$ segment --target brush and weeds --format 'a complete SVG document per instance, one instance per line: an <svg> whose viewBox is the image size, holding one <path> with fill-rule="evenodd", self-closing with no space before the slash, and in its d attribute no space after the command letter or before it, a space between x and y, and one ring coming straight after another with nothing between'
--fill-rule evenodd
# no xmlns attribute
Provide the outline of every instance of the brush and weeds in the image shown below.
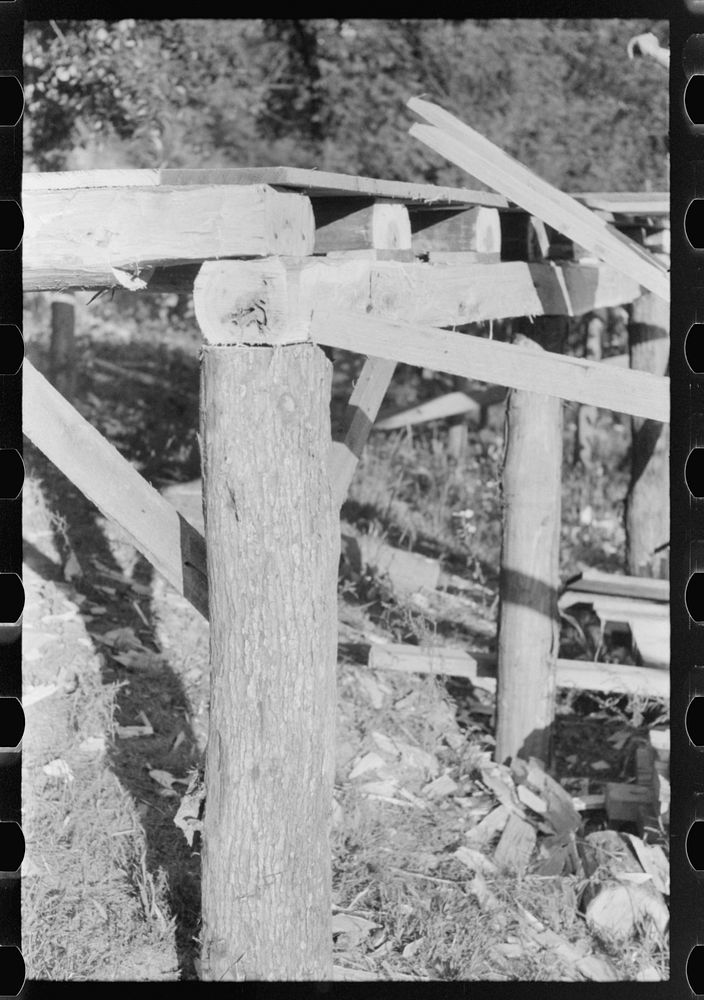
<svg viewBox="0 0 704 1000"><path fill-rule="evenodd" d="M500 542L501 414L482 429L472 428L460 459L448 455L446 427L440 422L406 431L372 434L341 515L357 530L433 558L472 585L473 619L451 622L404 599L382 575L341 562L339 688L333 848L333 928L335 964L341 977L412 980L667 979L667 941L644 926L628 941L605 940L588 927L577 903L583 887L578 874L539 875L530 864L520 872L490 863L499 832L480 846L488 864L468 868L470 832L498 804L481 778L493 748L493 697L461 679L371 671L365 663L370 640L488 648L496 617ZM153 576L150 565L29 445L24 505L26 613L24 683L28 703L24 753L23 952L30 980L196 979L199 924L199 837L189 846L175 820L188 782L203 760L207 730L208 682L207 626L186 602ZM188 304L175 297L132 299L129 312L119 291L113 304L104 297L79 308L80 362L75 404L154 484L191 481L199 475L197 440L198 342ZM573 465L574 415L566 411L561 572L566 576L584 567L623 569L622 506L627 485L628 436L610 416L600 415L601 450L588 474ZM557 777L621 780L629 765L629 748L652 724L666 720L664 705L564 692L559 697L555 742ZM44 296L28 299L25 327L28 357L46 370L48 307ZM400 365L387 405L397 408L450 389ZM336 364L333 409L341 410L358 363L341 354Z"/></svg>

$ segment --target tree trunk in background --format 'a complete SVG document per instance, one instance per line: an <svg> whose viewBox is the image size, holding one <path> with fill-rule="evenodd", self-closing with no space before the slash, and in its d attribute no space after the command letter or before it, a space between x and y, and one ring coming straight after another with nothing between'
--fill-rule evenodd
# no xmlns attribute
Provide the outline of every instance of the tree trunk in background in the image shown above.
<svg viewBox="0 0 704 1000"><path fill-rule="evenodd" d="M49 359L49 379L57 390L70 402L75 395L76 377L75 314L75 305L72 295L54 295L51 304L51 329Z"/></svg>
<svg viewBox="0 0 704 1000"><path fill-rule="evenodd" d="M206 801L202 844L203 870L202 978L209 980L327 980L332 974L330 825L333 789L337 622L336 584L339 553L339 524L329 481L331 366L321 350L310 343L275 347L203 347L201 417L210 617L211 669L210 724L205 773Z"/></svg>
<svg viewBox="0 0 704 1000"><path fill-rule="evenodd" d="M631 576L668 577L668 558L666 552L654 553L655 549L669 540L669 426L656 421L632 417L631 481L626 502L626 549L627 571ZM669 305L652 293L645 293L633 303L629 328L630 367L664 376L668 368L669 352Z"/></svg>
<svg viewBox="0 0 704 1000"><path fill-rule="evenodd" d="M555 709L556 667L559 639L557 600L559 581L559 546L561 519L562 400L524 391L511 391L507 408L504 464L502 481L503 513L498 651L496 743L495 760L503 763L507 758L536 756L549 765ZM568 328L563 317L548 317L526 327L535 341L560 351Z"/></svg>

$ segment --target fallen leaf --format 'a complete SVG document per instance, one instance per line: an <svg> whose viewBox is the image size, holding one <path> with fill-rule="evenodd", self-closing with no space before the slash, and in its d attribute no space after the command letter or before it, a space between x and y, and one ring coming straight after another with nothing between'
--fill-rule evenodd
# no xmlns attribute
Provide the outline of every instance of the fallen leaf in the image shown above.
<svg viewBox="0 0 704 1000"><path fill-rule="evenodd" d="M71 550L63 567L63 574L65 581L70 582L82 578L83 574L83 571L79 562L74 552Z"/></svg>

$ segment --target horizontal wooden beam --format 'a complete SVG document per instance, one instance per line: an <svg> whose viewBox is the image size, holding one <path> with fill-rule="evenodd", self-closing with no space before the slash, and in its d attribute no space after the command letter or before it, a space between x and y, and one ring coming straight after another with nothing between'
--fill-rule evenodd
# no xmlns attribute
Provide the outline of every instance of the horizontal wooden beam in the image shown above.
<svg viewBox="0 0 704 1000"><path fill-rule="evenodd" d="M501 227L498 209L483 207L473 207L462 210L431 208L411 208L409 212L413 239L413 250L418 255L434 252L444 252L473 251L487 256L494 255L499 260L501 248Z"/></svg>
<svg viewBox="0 0 704 1000"><path fill-rule="evenodd" d="M314 251L314 220L310 200L303 195L278 192L267 186L250 186L174 188L160 186L24 192L23 282L25 290L127 286L135 290L147 286L139 272L161 265L183 264L221 257L263 257L273 254L304 255Z"/></svg>
<svg viewBox="0 0 704 1000"><path fill-rule="evenodd" d="M411 250L411 229L408 211L404 204L350 197L336 199L314 199L312 203L315 222L315 253L325 253L365 249L384 250Z"/></svg>
<svg viewBox="0 0 704 1000"><path fill-rule="evenodd" d="M370 647L368 664L373 669L389 669L407 673L426 673L467 678L474 684L496 690L496 654L476 652L470 653L451 647L423 647L400 644L375 644ZM669 701L670 693L669 671L627 665L599 663L585 661L557 659L557 686L564 689L620 694L638 694Z"/></svg>
<svg viewBox="0 0 704 1000"><path fill-rule="evenodd" d="M407 102L409 107L429 124L416 124L411 127L410 134L478 179L588 250L623 274L633 279L665 300L670 300L670 284L668 271L646 251L614 229L587 208L540 178L462 121L430 102L415 97Z"/></svg>
<svg viewBox="0 0 704 1000"><path fill-rule="evenodd" d="M358 313L315 310L311 331L313 339L324 345L392 359L396 361L560 398L664 422L669 422L670 396L669 379L638 371L625 371L612 366L547 352L537 352L519 346L429 327L395 322Z"/></svg>
<svg viewBox="0 0 704 1000"><path fill-rule="evenodd" d="M23 367L23 432L27 437L104 515L117 523L128 535L132 543L156 569L206 617L208 613L206 563L204 539L137 471L127 460L60 395L29 361L25 360Z"/></svg>
<svg viewBox="0 0 704 1000"><path fill-rule="evenodd" d="M399 429L417 424L440 419L444 419L461 414L470 413L474 418L478 418L481 408L477 402L464 392L456 391L429 400L378 421L373 429L387 431Z"/></svg>
<svg viewBox="0 0 704 1000"><path fill-rule="evenodd" d="M670 588L669 581L655 578L637 577L615 574L604 574L593 571L587 571L578 579L571 581L566 589L569 592L612 596L668 603L670 599Z"/></svg>
<svg viewBox="0 0 704 1000"><path fill-rule="evenodd" d="M209 343L226 343L243 338L242 326L265 326L267 342L282 343L308 338L311 313L316 309L355 311L431 326L447 326L520 316L551 315L578 315L599 307L630 302L641 293L638 284L605 265L499 263L455 265L322 258L291 260L275 258L259 261L214 261L203 264L195 284L205 312L197 317L205 338Z"/></svg>

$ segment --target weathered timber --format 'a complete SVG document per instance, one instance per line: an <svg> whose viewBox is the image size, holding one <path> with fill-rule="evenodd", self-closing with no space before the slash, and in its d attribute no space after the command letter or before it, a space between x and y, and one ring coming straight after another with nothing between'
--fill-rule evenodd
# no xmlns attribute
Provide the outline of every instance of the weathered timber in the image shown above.
<svg viewBox="0 0 704 1000"><path fill-rule="evenodd" d="M337 629L336 588L339 547L337 512L329 477L331 364L319 348L309 343L272 347L261 343L203 347L200 411L210 614L210 716L205 773L206 802L202 847L202 977L208 981L277 980L329 980L332 976L330 827L334 772L335 669ZM196 315L203 314L196 287Z"/></svg>
<svg viewBox="0 0 704 1000"><path fill-rule="evenodd" d="M626 502L625 522L626 530L626 560L628 572L636 576L665 577L668 573L668 554L655 551L670 538L669 473L669 427L652 419L631 417L631 477ZM645 293L633 303L628 330L631 368L663 375L668 369L670 348L669 331L669 311L666 305L651 293Z"/></svg>
<svg viewBox="0 0 704 1000"><path fill-rule="evenodd" d="M670 597L670 588L667 580L604 573L594 570L588 570L583 573L579 579L571 580L566 590L572 592L599 595L607 595L658 602L669 603Z"/></svg>
<svg viewBox="0 0 704 1000"><path fill-rule="evenodd" d="M165 168L160 171L160 182L173 185L210 184L263 184L305 192L315 198L353 195L394 200L406 203L453 205L483 205L495 207L506 206L506 199L494 192L396 181L301 168L277 166L271 167L197 169L183 169Z"/></svg>
<svg viewBox="0 0 704 1000"><path fill-rule="evenodd" d="M412 125L411 134L482 182L487 184L588 250L666 301L671 297L668 271L638 245L612 228L589 209L541 179L460 120L436 105L418 98L407 101L408 107L431 125Z"/></svg>
<svg viewBox="0 0 704 1000"><path fill-rule="evenodd" d="M632 300L639 292L638 285L606 266L587 268L577 265L507 263L460 266L322 258L295 260L272 258L265 260L207 262L200 271L196 282L202 289L207 281L213 287L210 296L203 296L201 327L210 343L261 333L269 343L290 342L308 338L312 310L326 309L332 312L353 310L397 320L439 326L447 326L515 316L570 315L594 309L596 304L613 305ZM353 351L353 344L341 345ZM291 325L282 322L286 315Z"/></svg>
<svg viewBox="0 0 704 1000"><path fill-rule="evenodd" d="M455 391L430 400L378 421L375 425L375 430L394 430L417 424L439 419L444 419L461 414L468 414L478 420L481 409L480 404L465 392Z"/></svg>
<svg viewBox="0 0 704 1000"><path fill-rule="evenodd" d="M580 406L577 416L577 428L575 446L575 459L580 462L586 468L591 467L594 459L596 443L596 425L598 414L595 407ZM585 351L584 355L585 359L593 361L601 361L602 339L606 325L604 312L595 312L588 318L586 326Z"/></svg>
<svg viewBox="0 0 704 1000"><path fill-rule="evenodd" d="M669 379L635 371L625 372L615 367L550 353L538 354L519 346L433 328L369 317L362 313L316 311L313 316L311 335L315 341L325 345L393 359L405 363L535 392L663 421L669 421Z"/></svg>
<svg viewBox="0 0 704 1000"><path fill-rule="evenodd" d="M94 503L103 514L116 522L128 535L134 545L156 569L206 617L208 613L205 568L205 548L202 536L154 489L115 448L72 407L26 359L23 365L23 431L29 440Z"/></svg>
<svg viewBox="0 0 704 1000"><path fill-rule="evenodd" d="M495 759L502 764L507 758L535 756L546 762L550 762L555 708L556 666L559 630L558 626L559 546L561 513L562 403L556 397L525 391L513 391L509 396L506 420L505 451L502 478L502 506L503 510L499 610L497 712ZM523 348L527 353L544 354L536 344Z"/></svg>
<svg viewBox="0 0 704 1000"><path fill-rule="evenodd" d="M330 473L333 491L338 507L344 502L357 465L379 409L388 388L396 366L394 361L370 357L365 362L348 402L342 427L338 439L333 441L330 459Z"/></svg>
<svg viewBox="0 0 704 1000"><path fill-rule="evenodd" d="M669 192L583 192L572 196L578 201L593 210L600 210L608 212L616 216L670 216L670 199Z"/></svg>
<svg viewBox="0 0 704 1000"><path fill-rule="evenodd" d="M389 669L409 673L424 673L467 678L474 684L492 691L496 689L496 654L475 651L469 652L448 646L422 647L399 644L373 644L369 652L369 666L373 669ZM638 694L667 701L670 695L669 674L663 670L627 665L563 659L557 659L556 684L558 688L614 694Z"/></svg>
<svg viewBox="0 0 704 1000"><path fill-rule="evenodd" d="M418 255L436 251L446 252L471 251L487 255L494 254L498 260L501 249L501 229L498 210L482 206L478 206L463 210L439 209L414 209L410 211L413 250Z"/></svg>
<svg viewBox="0 0 704 1000"><path fill-rule="evenodd" d="M24 195L23 283L25 291L42 289L81 288L124 286L135 289L147 287L139 272L163 264L180 264L227 256L264 257L271 254L305 255L312 252L314 244L314 223L311 203L303 194L283 193L261 185L246 187L193 187L97 188L37 191L27 190Z"/></svg>
<svg viewBox="0 0 704 1000"><path fill-rule="evenodd" d="M349 197L337 199L317 199L312 203L316 230L314 252L321 253L366 249L389 250L411 250L411 228L408 211L403 204Z"/></svg>
<svg viewBox="0 0 704 1000"><path fill-rule="evenodd" d="M49 354L49 375L51 383L67 400L72 400L75 391L77 371L75 331L75 302L72 295L59 294L52 297L51 305L51 330Z"/></svg>

